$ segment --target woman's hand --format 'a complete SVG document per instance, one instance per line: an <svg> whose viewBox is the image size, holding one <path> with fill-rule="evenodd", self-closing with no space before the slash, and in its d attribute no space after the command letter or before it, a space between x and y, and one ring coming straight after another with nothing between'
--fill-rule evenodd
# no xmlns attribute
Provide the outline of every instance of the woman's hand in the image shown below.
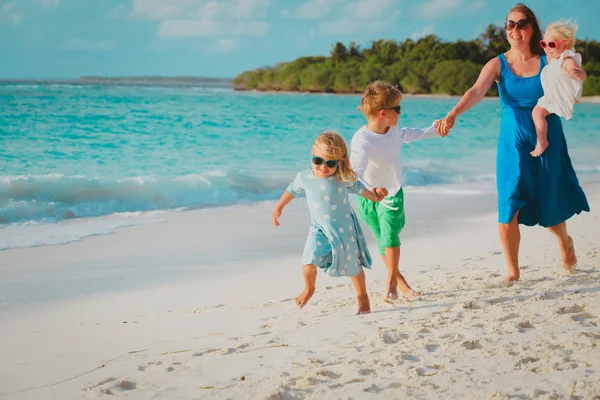
<svg viewBox="0 0 600 400"><path fill-rule="evenodd" d="M456 120L456 116L451 110L439 123L439 125L436 121L436 128L442 137L443 136L447 136L452 128L453 128Z"/></svg>

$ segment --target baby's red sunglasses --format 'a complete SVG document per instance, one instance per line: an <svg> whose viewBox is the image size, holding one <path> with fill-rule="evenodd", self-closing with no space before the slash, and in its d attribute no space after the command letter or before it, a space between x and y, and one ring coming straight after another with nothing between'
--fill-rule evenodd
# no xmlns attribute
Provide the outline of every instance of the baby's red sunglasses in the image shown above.
<svg viewBox="0 0 600 400"><path fill-rule="evenodd" d="M556 48L566 41L566 40L551 41L547 42L541 39L540 44L542 48L547 48L547 47L552 49Z"/></svg>

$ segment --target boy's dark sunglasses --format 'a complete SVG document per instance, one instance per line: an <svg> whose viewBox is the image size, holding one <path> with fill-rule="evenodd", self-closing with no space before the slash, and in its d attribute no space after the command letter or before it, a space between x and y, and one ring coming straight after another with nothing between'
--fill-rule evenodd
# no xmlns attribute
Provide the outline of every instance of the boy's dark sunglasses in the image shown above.
<svg viewBox="0 0 600 400"><path fill-rule="evenodd" d="M317 156L313 156L312 159L312 163L318 166L324 164L329 168L334 168L338 166L338 161L336 160L325 160L322 158Z"/></svg>
<svg viewBox="0 0 600 400"><path fill-rule="evenodd" d="M508 20L505 22L504 26L506 30L511 31L516 27L520 30L525 30L529 24L529 21L526 19L522 19L518 21Z"/></svg>
<svg viewBox="0 0 600 400"><path fill-rule="evenodd" d="M401 106L399 105L397 106L389 108L387 108L385 109L393 110L400 115L401 113Z"/></svg>

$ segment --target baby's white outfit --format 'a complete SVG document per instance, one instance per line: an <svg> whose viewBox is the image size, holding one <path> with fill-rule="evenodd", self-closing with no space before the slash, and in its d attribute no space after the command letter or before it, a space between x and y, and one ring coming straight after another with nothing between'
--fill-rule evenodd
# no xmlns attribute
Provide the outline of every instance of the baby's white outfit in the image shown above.
<svg viewBox="0 0 600 400"><path fill-rule="evenodd" d="M541 83L545 94L539 99L537 104L547 110L548 112L556 114L568 120L572 117L573 109L574 104L580 100L582 95L582 81L570 76L562 67L562 63L565 57L571 57L581 68L582 59L581 55L572 50L564 50L558 59L551 60L547 66L542 69L541 76Z"/></svg>

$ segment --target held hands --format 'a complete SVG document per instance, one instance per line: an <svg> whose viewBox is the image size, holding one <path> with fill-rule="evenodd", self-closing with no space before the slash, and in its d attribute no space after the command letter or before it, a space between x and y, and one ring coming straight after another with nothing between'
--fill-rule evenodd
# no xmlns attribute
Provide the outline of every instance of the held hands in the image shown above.
<svg viewBox="0 0 600 400"><path fill-rule="evenodd" d="M441 120L436 120L435 123L436 129L439 135L443 137L444 137L448 135L450 131L453 127L455 123L456 117L452 112L450 112Z"/></svg>
<svg viewBox="0 0 600 400"><path fill-rule="evenodd" d="M380 201L388 195L388 192L386 188L373 188L373 193L375 197L375 200L373 201Z"/></svg>
<svg viewBox="0 0 600 400"><path fill-rule="evenodd" d="M282 213L282 211L280 208L276 208L273 213L272 216L272 222L274 226L275 227L281 226L280 225L279 220L278 220Z"/></svg>

